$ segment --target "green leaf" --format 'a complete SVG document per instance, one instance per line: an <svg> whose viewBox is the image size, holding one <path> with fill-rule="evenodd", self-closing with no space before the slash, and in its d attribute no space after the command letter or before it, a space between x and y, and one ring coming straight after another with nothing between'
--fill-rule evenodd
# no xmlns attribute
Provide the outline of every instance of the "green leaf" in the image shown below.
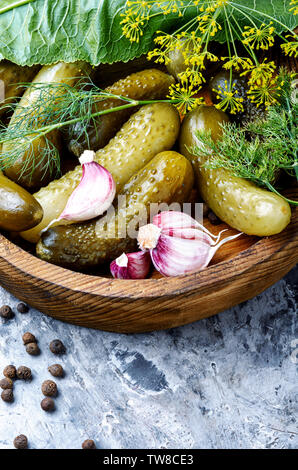
<svg viewBox="0 0 298 470"><path fill-rule="evenodd" d="M132 43L122 35L121 19L126 0L0 0L0 59L5 58L21 65L46 64L62 61L71 62L78 60L85 60L94 65L101 63L112 63L116 61L127 61L148 52L152 47L154 35L157 30L168 32L176 29L185 23L196 14L197 8L192 6L184 11L183 17L179 18L177 13L164 16L161 12L149 20L144 30L140 43ZM241 26L248 23L244 16L251 8L253 16L261 20L273 17L292 30L296 25L296 20L293 14L289 12L290 0L237 0L233 3L236 8L242 7L242 13L235 9L233 14ZM214 38L223 43L225 38L222 31ZM286 29L281 24L277 24L278 33ZM186 0L185 7L192 2ZM260 11L261 15L255 12Z"/></svg>

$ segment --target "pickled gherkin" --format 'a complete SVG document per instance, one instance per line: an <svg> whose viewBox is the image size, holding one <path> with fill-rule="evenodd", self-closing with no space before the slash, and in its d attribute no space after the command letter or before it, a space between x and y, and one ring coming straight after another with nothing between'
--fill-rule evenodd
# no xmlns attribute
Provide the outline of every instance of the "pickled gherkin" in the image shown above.
<svg viewBox="0 0 298 470"><path fill-rule="evenodd" d="M136 240L138 224L143 225L147 223L150 212L150 204L173 203L181 204L187 200L192 189L194 179L192 167L186 158L174 151L166 151L157 155L124 186L120 195L125 197L124 204L119 201L119 207L102 218L82 223L65 226L58 226L45 232L37 245L37 255L46 261L76 270L82 270L93 267L116 258L124 252L134 251L136 247ZM135 237L130 236L134 233Z"/></svg>
<svg viewBox="0 0 298 470"><path fill-rule="evenodd" d="M279 233L290 223L291 211L289 204L281 197L273 193L258 187L249 181L232 175L230 171L222 168L216 169L206 169L206 164L212 159L212 155L209 157L193 155L191 151L195 146L199 147L200 143L195 134L197 130L211 130L211 137L216 140L222 135L222 129L220 124L227 121L226 115L221 111L213 107L202 106L188 114L183 123L180 136L180 150L192 163L195 171L198 188L204 200L216 215L222 220L232 227L249 235L267 236Z"/></svg>
<svg viewBox="0 0 298 470"><path fill-rule="evenodd" d="M106 115L100 116L91 121L87 130L87 136L82 130L84 126L81 122L79 122L70 127L65 135L71 137L68 146L70 151L79 157L82 152L87 149L97 150L105 146L121 127L129 117L136 109L131 108L110 113ZM169 86L174 83L173 77L157 69L149 69L134 73L106 88L104 91L114 95L118 95L136 100L153 100L165 98L168 92ZM125 101L115 98L110 98L94 104L93 112L99 112L119 106L124 105Z"/></svg>
<svg viewBox="0 0 298 470"><path fill-rule="evenodd" d="M42 218L43 212L39 203L35 200L33 196L24 189L11 181L0 172L0 228L9 231L17 232L28 229L38 224Z"/></svg>
<svg viewBox="0 0 298 470"><path fill-rule="evenodd" d="M9 178L27 188L38 188L49 182L51 175L50 167L47 163L47 154L44 155L42 151L47 148L47 142L49 142L59 150L60 146L60 135L58 129L47 134L47 140L43 135L33 140L31 146L28 147L28 142L26 138L18 140L20 142L7 142L3 144L3 152L8 154L16 145L19 149L19 157L11 164L7 163L5 173ZM37 83L66 83L71 86L78 81L82 75L86 75L90 69L89 65L83 62L69 63L60 63L44 66L35 77L32 83L37 87L28 88L22 97L9 123L9 127L18 124L18 116L24 113L24 109L28 108L28 119L36 117L33 111L30 116L30 107L36 102L40 95ZM47 99L51 100L51 91ZM42 118L39 125L43 125Z"/></svg>
<svg viewBox="0 0 298 470"><path fill-rule="evenodd" d="M24 87L20 86L20 83L30 82L34 77L37 73L41 66L37 65L31 67L25 66L20 66L11 62L7 60L2 60L0 63L0 83L3 83L3 87L4 97L0 96L0 99L4 98L5 101L2 104L0 100L0 117L7 111L4 105L11 103L17 97L21 96L24 90Z"/></svg>
<svg viewBox="0 0 298 470"><path fill-rule="evenodd" d="M172 148L178 136L180 125L179 115L175 107L167 103L157 103L144 106L131 117L107 146L96 152L96 161L110 171L116 183L118 192L129 179L158 153ZM81 179L82 169L80 165L58 180L52 182L34 195L43 208L44 214L42 222L32 230L22 233L23 238L31 242L37 242L40 236L40 232L62 213L69 197Z"/></svg>

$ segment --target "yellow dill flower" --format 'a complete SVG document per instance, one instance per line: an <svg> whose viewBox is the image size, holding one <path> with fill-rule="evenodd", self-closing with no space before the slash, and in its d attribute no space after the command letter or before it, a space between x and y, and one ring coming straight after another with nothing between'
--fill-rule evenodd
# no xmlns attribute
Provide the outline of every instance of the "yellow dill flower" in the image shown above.
<svg viewBox="0 0 298 470"><path fill-rule="evenodd" d="M257 28L245 26L245 30L242 34L244 38L243 43L244 45L248 45L253 48L266 50L274 44L274 38L273 36L275 29L273 26L273 22L272 21L267 25L263 23Z"/></svg>
<svg viewBox="0 0 298 470"><path fill-rule="evenodd" d="M292 41L282 44L281 47L285 55L292 56L296 58L298 57L298 41L296 40L297 41Z"/></svg>
<svg viewBox="0 0 298 470"><path fill-rule="evenodd" d="M280 95L279 91L281 90L281 86L278 83L277 77L271 78L265 81L258 85L254 84L251 85L247 93L250 100L258 107L262 105L267 108L277 102Z"/></svg>
<svg viewBox="0 0 298 470"><path fill-rule="evenodd" d="M129 10L126 10L126 15L128 11L130 11L132 15L133 16L148 20L149 18L150 9L151 9L154 3L153 1L147 0L128 0L126 3L126 8L127 6ZM125 14L122 16L126 16Z"/></svg>
<svg viewBox="0 0 298 470"><path fill-rule="evenodd" d="M131 12L127 12L127 15L123 15L125 16L121 23L123 25L122 29L123 35L127 38L132 42L139 42L141 36L143 36L143 32L144 20L139 16L135 17Z"/></svg>
<svg viewBox="0 0 298 470"><path fill-rule="evenodd" d="M198 98L195 96L198 91L189 81L185 80L183 82L171 85L169 89L169 94L167 97L171 99L178 110L182 115L202 104L205 100L202 98Z"/></svg>
<svg viewBox="0 0 298 470"><path fill-rule="evenodd" d="M183 16L182 12L179 7L183 7L183 1L181 0L170 0L163 2L159 2L159 5L164 14L167 15L171 13L178 13L179 16Z"/></svg>
<svg viewBox="0 0 298 470"><path fill-rule="evenodd" d="M243 72L242 71L241 76L243 76L249 74L250 76L248 82L249 84L256 85L260 85L264 82L268 82L271 79L276 67L275 63L273 61L269 62L267 62L265 58L265 60L261 63L256 64L258 65L254 65Z"/></svg>
<svg viewBox="0 0 298 470"><path fill-rule="evenodd" d="M296 15L298 14L298 0L291 0L290 5L294 5L293 7L289 9L289 11L293 11L293 14Z"/></svg>
<svg viewBox="0 0 298 470"><path fill-rule="evenodd" d="M223 61L227 61L223 64L223 68L227 70L233 69L233 67L236 71L245 70L251 69L253 67L253 63L251 59L247 57L232 56L230 57L221 57L222 62Z"/></svg>
<svg viewBox="0 0 298 470"><path fill-rule="evenodd" d="M220 85L215 89L212 90L217 94L216 97L219 101L219 103L215 104L215 107L224 111L229 111L232 115L244 111L243 102L243 98L237 95L238 93L236 89L234 89L236 84L232 82L232 87L225 79L225 83L224 87L220 86Z"/></svg>
<svg viewBox="0 0 298 470"><path fill-rule="evenodd" d="M155 63L164 64L166 65L170 63L170 59L168 55L168 51L158 48L148 52L147 57L147 59L150 60L154 60Z"/></svg>
<svg viewBox="0 0 298 470"><path fill-rule="evenodd" d="M194 86L199 90L201 89L202 85L206 81L202 74L198 69L194 68L188 68L184 71L178 74L178 78L181 83L186 82L186 83L190 83Z"/></svg>
<svg viewBox="0 0 298 470"><path fill-rule="evenodd" d="M180 49L180 42L174 35L165 33L158 31L157 34L159 34L154 40L155 43L163 49L165 53L168 53L177 49Z"/></svg>
<svg viewBox="0 0 298 470"><path fill-rule="evenodd" d="M198 29L202 32L200 33L205 33L208 31L209 36L215 36L216 32L217 32L222 29L221 25L216 21L215 15L212 15L208 10L207 14L206 11L204 13L200 15L196 18L198 22Z"/></svg>

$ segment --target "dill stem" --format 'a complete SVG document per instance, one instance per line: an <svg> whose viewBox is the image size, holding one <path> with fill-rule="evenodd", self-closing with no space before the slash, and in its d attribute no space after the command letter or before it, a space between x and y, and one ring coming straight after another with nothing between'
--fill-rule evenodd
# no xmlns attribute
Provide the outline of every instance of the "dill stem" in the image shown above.
<svg viewBox="0 0 298 470"><path fill-rule="evenodd" d="M293 205L298 206L298 201L296 201L289 199L280 193L267 181L265 183L268 189L284 199L290 204Z"/></svg>
<svg viewBox="0 0 298 470"><path fill-rule="evenodd" d="M49 133L56 129L71 125L84 120L82 116L53 124L52 124L35 129L31 129L23 133L22 137L25 137L29 135L35 136L31 139L31 143L36 139ZM90 114L86 116L89 120L96 117L106 115L110 113L120 111L137 106L158 103L175 103L179 100L164 100L152 100L138 101L134 100L129 102L129 103L101 111L95 112ZM0 144L14 140L13 138L9 137L0 140ZM15 139L19 139L20 135L16 135Z"/></svg>

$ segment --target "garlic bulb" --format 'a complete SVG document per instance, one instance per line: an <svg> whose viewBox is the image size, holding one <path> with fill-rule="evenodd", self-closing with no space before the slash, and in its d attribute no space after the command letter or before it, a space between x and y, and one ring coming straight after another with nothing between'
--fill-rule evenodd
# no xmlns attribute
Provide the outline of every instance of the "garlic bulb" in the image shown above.
<svg viewBox="0 0 298 470"><path fill-rule="evenodd" d="M148 224L140 228L138 236L138 242L141 249L149 251L154 266L163 276L177 276L200 270L206 267L209 263L217 250L225 243L239 237L242 233L222 239L221 238L222 231L217 237L211 233L194 219L188 215L183 213L172 211L166 211L159 214L153 218L152 224Z"/></svg>
<svg viewBox="0 0 298 470"><path fill-rule="evenodd" d="M125 252L110 264L110 271L114 278L121 279L145 279L149 272L151 265L151 261L149 253L144 251L140 251L138 252L125 254Z"/></svg>

